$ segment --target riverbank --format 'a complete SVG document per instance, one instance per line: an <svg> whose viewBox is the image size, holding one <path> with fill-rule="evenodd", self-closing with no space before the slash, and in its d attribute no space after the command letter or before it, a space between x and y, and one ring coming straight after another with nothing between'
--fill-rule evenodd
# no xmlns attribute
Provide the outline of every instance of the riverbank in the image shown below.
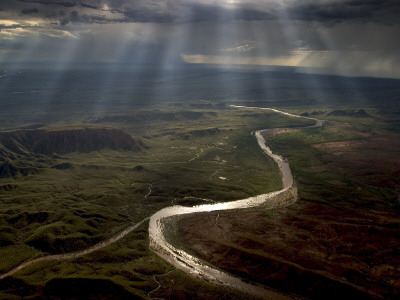
<svg viewBox="0 0 400 300"><path fill-rule="evenodd" d="M239 290L244 293L263 298L279 297L286 298L286 296L274 292L263 287L250 284L238 278L218 270L208 265L204 262L182 250L178 249L167 240L165 235L168 219L178 216L203 212L218 211L259 207L277 208L285 206L297 200L297 188L293 186L293 177L288 163L280 156L273 153L267 145L262 131L258 131L254 134L261 149L276 162L281 173L282 181L282 189L277 191L240 200L235 201L190 207L174 206L163 209L150 217L149 232L150 248L161 257L176 267L196 277ZM313 119L317 124L305 128L310 128L318 126L322 126L323 122L318 120ZM273 111L294 117L298 116L272 109ZM237 108L243 108L235 106Z"/></svg>

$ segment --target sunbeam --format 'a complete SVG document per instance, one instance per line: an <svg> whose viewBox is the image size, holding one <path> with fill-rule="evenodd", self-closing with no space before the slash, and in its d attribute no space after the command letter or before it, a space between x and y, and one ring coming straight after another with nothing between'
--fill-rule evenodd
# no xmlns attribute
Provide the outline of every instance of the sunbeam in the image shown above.
<svg viewBox="0 0 400 300"><path fill-rule="evenodd" d="M4 0L0 4L0 258L0 299L397 299L399 294L400 207L400 1L391 0L91 0Z"/></svg>

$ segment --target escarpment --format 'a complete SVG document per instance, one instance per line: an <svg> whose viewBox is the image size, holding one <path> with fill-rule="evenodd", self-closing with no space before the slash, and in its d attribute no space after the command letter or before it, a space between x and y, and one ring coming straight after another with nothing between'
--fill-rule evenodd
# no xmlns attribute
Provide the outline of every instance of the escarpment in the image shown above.
<svg viewBox="0 0 400 300"><path fill-rule="evenodd" d="M40 166L43 159L37 159L43 155L52 158L72 152L85 153L107 149L119 151L125 151L140 152L145 148L145 144L140 140L135 138L119 129L105 128L81 128L52 130L44 129L25 129L0 132L0 177L14 177L18 175L36 174L38 161ZM66 165L60 165L61 168Z"/></svg>
<svg viewBox="0 0 400 300"><path fill-rule="evenodd" d="M36 130L19 130L0 133L0 142L3 147L13 152L21 154L30 152L48 155L55 153L60 154L65 154L71 152L79 152L86 153L100 150L104 148L108 148L114 150L141 151L145 145L141 141L118 129L98 128L81 128L79 129L53 130L34 129Z"/></svg>

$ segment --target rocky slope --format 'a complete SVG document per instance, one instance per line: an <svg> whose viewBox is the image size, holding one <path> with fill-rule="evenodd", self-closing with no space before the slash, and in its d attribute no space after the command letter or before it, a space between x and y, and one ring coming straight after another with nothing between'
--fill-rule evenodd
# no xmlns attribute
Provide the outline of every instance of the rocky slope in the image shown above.
<svg viewBox="0 0 400 300"><path fill-rule="evenodd" d="M20 174L23 175L33 174L37 171L34 165L35 159L39 155L51 156L73 152L87 153L104 149L131 151L139 152L143 150L145 146L141 141L118 129L100 128L79 128L77 129L47 130L43 129L26 129L3 132L0 132L0 178L5 177L13 177Z"/></svg>
<svg viewBox="0 0 400 300"><path fill-rule="evenodd" d="M57 130L44 130L40 129L32 130L19 130L0 133L0 143L7 149L20 154L28 152L38 153L47 155L55 153L62 154L73 152L81 152L86 153L107 148L114 150L140 151L144 146L142 142L133 138L128 134L118 129L96 128L83 128L81 129Z"/></svg>

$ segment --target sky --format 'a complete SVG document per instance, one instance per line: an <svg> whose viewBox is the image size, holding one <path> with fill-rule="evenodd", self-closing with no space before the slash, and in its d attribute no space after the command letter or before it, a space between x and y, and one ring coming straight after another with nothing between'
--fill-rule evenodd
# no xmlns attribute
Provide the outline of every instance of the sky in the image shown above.
<svg viewBox="0 0 400 300"><path fill-rule="evenodd" d="M211 64L216 66L253 67L276 66L291 67L302 72L343 75L400 78L400 1L396 0L205 0L86 0L79 1L66 0L0 0L0 61L20 65L30 62L69 64L91 63L154 64L165 68L183 64Z"/></svg>

